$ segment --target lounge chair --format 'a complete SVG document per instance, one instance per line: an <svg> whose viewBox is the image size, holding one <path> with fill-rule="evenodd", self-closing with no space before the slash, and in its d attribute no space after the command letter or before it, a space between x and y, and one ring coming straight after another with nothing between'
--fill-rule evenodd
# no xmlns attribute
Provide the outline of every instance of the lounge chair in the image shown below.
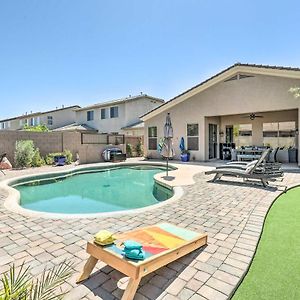
<svg viewBox="0 0 300 300"><path fill-rule="evenodd" d="M261 172L268 173L274 173L283 174L282 167L281 169L282 165L281 163L263 161L260 166L255 172L256 173L263 173ZM256 160L249 162L243 161L239 161L229 162L223 165L216 167L218 169L230 168L231 169L240 169L244 170L252 166L258 162L258 160Z"/></svg>
<svg viewBox="0 0 300 300"><path fill-rule="evenodd" d="M275 180L279 177L283 176L282 172L274 171L273 173L272 169L268 169L264 166L264 162L270 152L269 148L263 152L261 156L255 163L250 163L246 168L235 166L229 167L217 168L213 170L205 172L206 175L215 174L213 181L220 180L222 176L230 176L237 177L245 179L251 179L260 180L264 187L268 187L268 181Z"/></svg>

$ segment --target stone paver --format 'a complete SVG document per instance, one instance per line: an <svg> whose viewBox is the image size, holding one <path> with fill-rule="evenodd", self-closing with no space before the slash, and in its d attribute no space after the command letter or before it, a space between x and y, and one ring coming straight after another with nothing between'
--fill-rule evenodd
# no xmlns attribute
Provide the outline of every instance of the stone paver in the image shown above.
<svg viewBox="0 0 300 300"><path fill-rule="evenodd" d="M35 276L40 274L44 269L58 264L65 259L74 260L74 275L62 286L66 291L71 290L66 299L120 299L128 281L123 275L102 263L98 263L92 276L81 285L76 285L75 281L79 271L82 267L87 256L85 252L86 240L91 239L93 234L102 228L115 232L127 231L140 226L151 225L160 222L170 222L190 229L209 233L208 245L149 275L142 280L134 300L160 299L171 300L179 299L200 300L206 299L221 300L229 297L248 267L254 253L262 228L264 219L269 207L280 192L280 189L265 189L235 181L229 184L209 182L210 177L205 176L202 171L208 168L209 164L195 164L192 168L194 185L183 186L184 194L180 199L162 207L137 214L112 216L95 218L75 219L49 219L38 217L29 217L10 212L2 205L7 195L5 191L0 190L0 273L7 271L9 266L13 261L18 268L25 260L25 265L31 265L31 273ZM300 182L300 172L286 173L284 180L280 185L291 185ZM25 170L19 172L11 173L6 177L12 177L21 173L30 174L31 170ZM187 174L189 165L185 165L183 174Z"/></svg>

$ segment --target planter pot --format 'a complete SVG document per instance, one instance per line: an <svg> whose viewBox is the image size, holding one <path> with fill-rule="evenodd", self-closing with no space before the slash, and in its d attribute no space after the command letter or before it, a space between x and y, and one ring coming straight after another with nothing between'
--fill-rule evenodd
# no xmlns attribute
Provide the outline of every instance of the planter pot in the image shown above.
<svg viewBox="0 0 300 300"><path fill-rule="evenodd" d="M181 154L181 161L184 162L188 162L190 159L190 154L188 153L183 153L185 154Z"/></svg>
<svg viewBox="0 0 300 300"><path fill-rule="evenodd" d="M66 163L66 157L64 156L54 156L54 162L56 166L64 166Z"/></svg>

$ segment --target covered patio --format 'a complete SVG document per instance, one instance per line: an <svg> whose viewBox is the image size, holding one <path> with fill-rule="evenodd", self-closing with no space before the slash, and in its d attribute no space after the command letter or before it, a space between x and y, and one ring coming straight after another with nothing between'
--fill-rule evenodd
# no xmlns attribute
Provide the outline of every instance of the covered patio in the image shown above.
<svg viewBox="0 0 300 300"><path fill-rule="evenodd" d="M271 111L230 115L225 115L209 117L205 118L206 147L205 151L207 160L213 159L238 160L256 159L267 146L275 150L277 155L273 159L283 163L294 163L298 162L298 153L299 145L298 130L299 126L298 109L291 110Z"/></svg>

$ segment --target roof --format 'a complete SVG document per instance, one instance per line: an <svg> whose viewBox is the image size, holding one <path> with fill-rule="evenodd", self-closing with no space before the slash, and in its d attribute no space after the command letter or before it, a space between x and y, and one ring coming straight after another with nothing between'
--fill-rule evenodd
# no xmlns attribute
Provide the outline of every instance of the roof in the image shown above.
<svg viewBox="0 0 300 300"><path fill-rule="evenodd" d="M131 96L113 100L99 103L87 106L77 109L77 111L81 111L103 107L115 105L132 101L144 98L148 98L148 99L163 103L165 102L163 99L155 97L145 94L141 94L139 95Z"/></svg>
<svg viewBox="0 0 300 300"><path fill-rule="evenodd" d="M61 127L57 128L51 131L71 131L88 132L98 132L98 130L85 124L81 124L74 123Z"/></svg>
<svg viewBox="0 0 300 300"><path fill-rule="evenodd" d="M158 107L157 107L143 115L140 118L144 121L161 112L192 96L229 77L239 72L243 72L253 74L259 74L277 76L287 77L292 78L300 78L300 67L290 67L271 65L254 64L242 63L235 63L235 64L227 68L207 79L187 90L171 99Z"/></svg>
<svg viewBox="0 0 300 300"><path fill-rule="evenodd" d="M48 114L54 112L56 112L69 109L73 109L80 108L80 106L78 105L74 105L72 106L64 107L56 109L43 112L38 112L22 115L10 118L0 120L0 122L4 122L14 120L26 118L30 118L36 116L44 114Z"/></svg>
<svg viewBox="0 0 300 300"><path fill-rule="evenodd" d="M124 130L125 129L139 129L144 128L144 123L143 121L140 121L136 122L127 126L120 128Z"/></svg>

